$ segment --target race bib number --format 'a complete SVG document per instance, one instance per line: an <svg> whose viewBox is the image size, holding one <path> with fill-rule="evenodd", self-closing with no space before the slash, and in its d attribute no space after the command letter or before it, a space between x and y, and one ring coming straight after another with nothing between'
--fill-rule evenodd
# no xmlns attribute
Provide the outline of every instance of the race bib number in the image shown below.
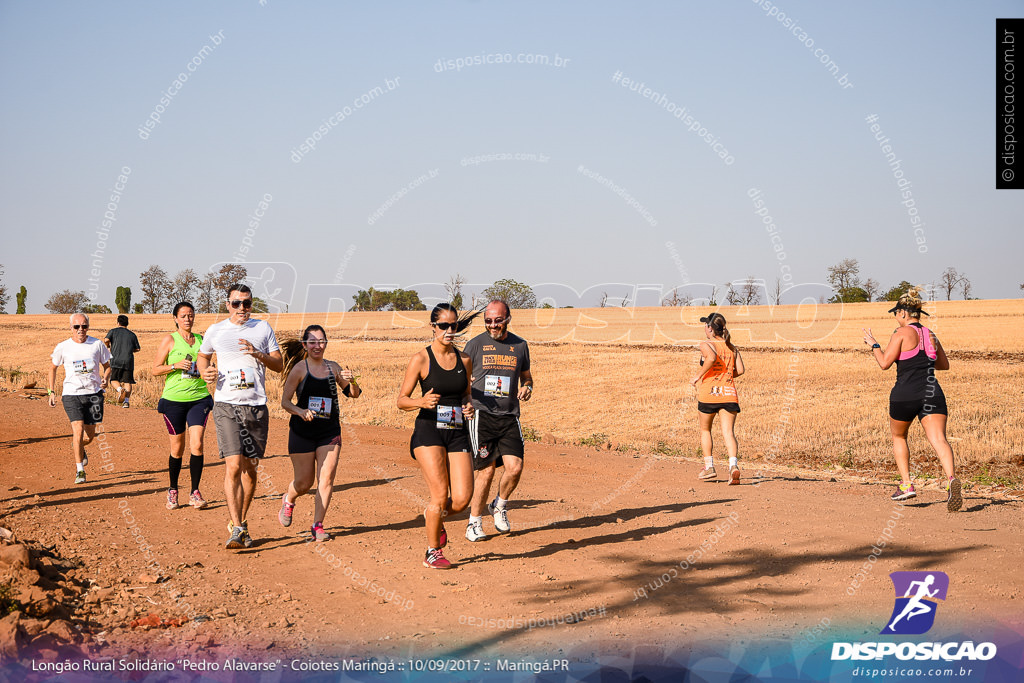
<svg viewBox="0 0 1024 683"><path fill-rule="evenodd" d="M228 370L226 373L226 383L229 389L236 390L243 390L255 388L255 369L243 369Z"/></svg>
<svg viewBox="0 0 1024 683"><path fill-rule="evenodd" d="M507 398L510 392L512 381L510 376L494 375L485 375L484 395L490 397Z"/></svg>
<svg viewBox="0 0 1024 683"><path fill-rule="evenodd" d="M463 410L461 406L446 406L438 405L436 408L436 425L437 429L462 429L464 425Z"/></svg>
<svg viewBox="0 0 1024 683"><path fill-rule="evenodd" d="M89 361L83 360L78 361L72 361L73 374L84 375L92 374L93 365Z"/></svg>
<svg viewBox="0 0 1024 683"><path fill-rule="evenodd" d="M322 419L330 419L332 408L332 398L310 396L308 402L308 409L313 411L315 417Z"/></svg>

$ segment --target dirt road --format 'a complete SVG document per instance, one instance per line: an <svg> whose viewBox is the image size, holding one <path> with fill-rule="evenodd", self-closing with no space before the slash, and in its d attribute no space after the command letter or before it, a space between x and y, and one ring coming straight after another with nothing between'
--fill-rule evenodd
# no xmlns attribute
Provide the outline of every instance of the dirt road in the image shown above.
<svg viewBox="0 0 1024 683"><path fill-rule="evenodd" d="M401 656L454 653L488 656L533 653L576 656L603 648L668 647L704 641L772 639L825 640L879 632L894 605L889 573L900 570L940 570L950 575L950 592L932 634L937 638L972 625L999 624L1024 633L1021 585L1024 527L1020 500L967 495L962 513L947 514L943 494L932 486L904 507L889 501L890 485L785 469L768 470L746 460L742 486L699 482L697 461L528 443L525 476L511 507L512 535L497 535L487 517L488 540L472 544L464 538L465 514L447 523L452 571L425 570L422 513L426 488L407 448L409 433L392 428L346 427L336 491L325 525L335 539L322 545L307 542L313 499L300 498L292 527L284 530L276 520L280 495L291 479L284 421L271 421L269 450L248 522L257 545L248 551L225 551L227 513L223 500L223 465L209 455L202 490L211 503L207 510L165 510L167 438L157 412L108 406L104 435L110 449L89 448L88 483L75 486L67 420L61 408L8 393L0 395L0 525L78 565L63 588L71 622L85 634L78 648L93 652L246 652L256 657L291 651ZM161 628L136 622L151 612L161 619L188 618L184 625ZM212 427L206 441L207 451L217 453ZM39 634L33 644L60 650Z"/></svg>

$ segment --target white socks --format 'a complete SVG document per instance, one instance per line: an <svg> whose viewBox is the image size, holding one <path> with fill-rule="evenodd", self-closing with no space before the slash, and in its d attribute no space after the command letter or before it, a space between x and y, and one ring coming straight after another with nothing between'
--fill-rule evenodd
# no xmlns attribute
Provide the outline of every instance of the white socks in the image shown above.
<svg viewBox="0 0 1024 683"><path fill-rule="evenodd" d="M730 469L732 468L736 468L738 465L738 458L736 457L729 457L729 465Z"/></svg>
<svg viewBox="0 0 1024 683"><path fill-rule="evenodd" d="M506 505L508 501L499 497L496 497L492 505L497 509L505 509Z"/></svg>

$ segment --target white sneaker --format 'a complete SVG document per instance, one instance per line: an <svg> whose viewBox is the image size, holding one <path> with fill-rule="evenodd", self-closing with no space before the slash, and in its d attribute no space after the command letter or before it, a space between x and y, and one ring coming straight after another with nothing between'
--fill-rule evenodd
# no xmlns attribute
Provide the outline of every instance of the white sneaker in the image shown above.
<svg viewBox="0 0 1024 683"><path fill-rule="evenodd" d="M489 513L493 516L495 528L502 533L509 533L511 530L511 526L507 516L507 512L505 508L496 508L492 502L488 504L487 508Z"/></svg>
<svg viewBox="0 0 1024 683"><path fill-rule="evenodd" d="M469 541L474 542L482 540L486 538L486 534L483 532L482 525L482 521L478 521L476 522L470 522L467 526L466 533L466 537Z"/></svg>

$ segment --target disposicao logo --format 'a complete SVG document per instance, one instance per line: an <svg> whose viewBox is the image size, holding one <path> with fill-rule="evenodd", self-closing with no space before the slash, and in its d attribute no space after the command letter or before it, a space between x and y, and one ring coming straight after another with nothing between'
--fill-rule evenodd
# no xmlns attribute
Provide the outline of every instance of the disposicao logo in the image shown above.
<svg viewBox="0 0 1024 683"><path fill-rule="evenodd" d="M926 633L934 624L939 600L946 600L949 584L949 576L943 572L906 571L890 573L896 595L893 611L880 635L918 635ZM988 661L997 655L997 646L991 642L975 643L971 641L958 642L839 642L833 643L831 660L880 660L888 656L895 656L898 660Z"/></svg>
<svg viewBox="0 0 1024 683"><path fill-rule="evenodd" d="M890 577L894 586L896 597L892 614L886 626L880 633L884 635L892 634L909 635L924 634L933 626L938 606L938 600L946 600L949 584L949 576L943 572L900 571L891 573Z"/></svg>

